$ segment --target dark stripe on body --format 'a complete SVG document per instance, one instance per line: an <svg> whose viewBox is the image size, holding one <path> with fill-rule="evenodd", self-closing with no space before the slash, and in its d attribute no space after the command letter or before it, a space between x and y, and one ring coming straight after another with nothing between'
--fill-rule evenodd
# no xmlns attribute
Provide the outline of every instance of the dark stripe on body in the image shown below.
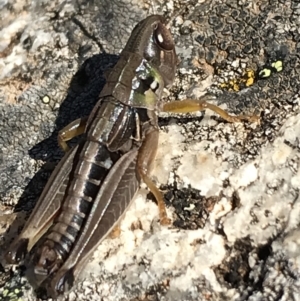
<svg viewBox="0 0 300 301"><path fill-rule="evenodd" d="M46 241L51 241L55 244L48 244L48 247L52 246L58 257L57 259L67 257L75 242L89 214L94 201L100 190L102 183L113 165L120 158L121 154L118 150L123 144L124 140L129 140L131 136L135 134L135 113L132 109L114 102L104 101L99 108L95 111L92 119L88 125L84 140L80 144L74 157L73 164L62 205L60 214L55 218L54 223L46 236ZM48 255L42 252L40 255L41 268L52 273L53 261L49 265ZM109 145L113 146L116 152L112 152L108 148ZM57 265L61 265L58 260Z"/></svg>

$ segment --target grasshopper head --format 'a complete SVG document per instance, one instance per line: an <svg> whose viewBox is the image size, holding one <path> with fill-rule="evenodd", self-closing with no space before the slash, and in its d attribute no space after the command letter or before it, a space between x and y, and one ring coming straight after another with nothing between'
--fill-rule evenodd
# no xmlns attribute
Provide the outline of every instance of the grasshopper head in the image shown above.
<svg viewBox="0 0 300 301"><path fill-rule="evenodd" d="M164 17L157 15L152 15L138 23L134 29L123 51L134 52L139 54L143 57L152 65L157 69L164 81L164 86L170 86L173 82L175 75L177 62L177 58L175 50L175 45L170 31L167 27L167 23Z"/></svg>

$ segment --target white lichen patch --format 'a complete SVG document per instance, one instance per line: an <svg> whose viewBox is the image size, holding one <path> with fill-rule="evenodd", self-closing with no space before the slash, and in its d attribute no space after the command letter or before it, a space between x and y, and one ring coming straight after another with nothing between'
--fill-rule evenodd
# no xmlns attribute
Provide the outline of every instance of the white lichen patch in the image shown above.
<svg viewBox="0 0 300 301"><path fill-rule="evenodd" d="M10 21L0 32L0 81L10 76L18 74L18 72L23 72L22 67L32 59L31 56L39 52L39 47L43 46L52 47L55 45L59 45L60 50L55 52L56 56L58 57L62 55L66 58L69 54L69 51L67 47L69 41L66 35L60 32L53 32L51 27L47 25L45 16L36 16L30 11L21 14L16 18Z"/></svg>
<svg viewBox="0 0 300 301"><path fill-rule="evenodd" d="M16 36L18 32L22 31L27 24L29 15L26 13L17 18L10 24L1 30L0 31L0 52L4 51L11 43L12 41Z"/></svg>
<svg viewBox="0 0 300 301"><path fill-rule="evenodd" d="M292 151L291 147L287 146L281 139L276 139L278 140L274 143L274 147L275 149L272 155L272 163L275 165L280 165L285 164Z"/></svg>
<svg viewBox="0 0 300 301"><path fill-rule="evenodd" d="M300 134L300 123L297 117L292 117L281 130L282 136L278 138L274 141L273 145L269 145L262 149L261 155L255 160L247 164L248 169L250 165L253 172L245 173L245 167L235 171L235 175L231 178L233 186L236 187L240 197L242 206L237 210L231 213L224 221L224 230L229 241L234 241L239 238L249 235L255 243L265 243L271 237L291 224L296 227L300 220L299 214L293 214L294 211L299 212L295 196L290 189L299 181L299 170L295 173L289 166L289 161L296 158L299 164L298 152L283 142L287 140L292 143L296 141ZM241 185L237 185L236 182L248 182L249 186Z"/></svg>
<svg viewBox="0 0 300 301"><path fill-rule="evenodd" d="M163 184L167 184L169 178L174 164L173 163L175 158L182 156L183 152L183 143L184 137L181 133L181 129L178 125L174 124L169 126L167 132L161 132L159 138L159 146L156 157L155 162L152 173L153 177L157 179L159 183Z"/></svg>
<svg viewBox="0 0 300 301"><path fill-rule="evenodd" d="M23 31L27 24L30 18L29 14L24 13L0 31L0 53L6 53L6 55L1 56L0 61L0 80L10 75L13 69L21 66L26 60L26 52L18 42L14 46L14 41L19 33Z"/></svg>
<svg viewBox="0 0 300 301"><path fill-rule="evenodd" d="M224 197L212 208L214 209L210 212L209 219L211 225L215 225L217 220L229 213L232 209L232 205L230 201L226 198Z"/></svg>
<svg viewBox="0 0 300 301"><path fill-rule="evenodd" d="M229 178L231 184L234 189L237 189L241 187L245 187L249 185L257 179L258 175L258 171L252 161L250 164L246 164L240 168L241 169L235 171L233 175Z"/></svg>
<svg viewBox="0 0 300 301"><path fill-rule="evenodd" d="M158 213L157 206L153 203L145 201L145 195L139 195L137 196L121 224L121 233L120 237L113 240L108 238L98 249L93 256L94 259L88 264L84 274L85 278L91 272L95 278L100 275L114 275L121 274L123 281L116 285L113 281L108 285L104 283L97 288L101 291L101 296L109 296L109 300L119 300L119 297L124 293L121 288L126 286L137 285L142 289L147 289L148 287L171 277L170 290L171 295L173 290L178 293L178 285L180 282L180 292L183 293L190 290L193 285L193 280L203 277L209 281L217 291L221 290L216 280L212 267L221 263L225 255L224 240L221 236L209 231L202 229L191 231L179 230L172 227L164 227L159 224L157 219ZM132 230L131 224L139 224L140 228Z"/></svg>
<svg viewBox="0 0 300 301"><path fill-rule="evenodd" d="M181 180L185 183L186 186L190 184L194 188L200 190L202 195L204 195L208 197L218 195L222 188L223 178L227 176L226 172L228 169L228 163L224 162L213 154L207 151L207 147L210 142L206 141L202 141L202 142L191 145L187 151L184 154L180 160L180 165L177 171L177 174Z"/></svg>

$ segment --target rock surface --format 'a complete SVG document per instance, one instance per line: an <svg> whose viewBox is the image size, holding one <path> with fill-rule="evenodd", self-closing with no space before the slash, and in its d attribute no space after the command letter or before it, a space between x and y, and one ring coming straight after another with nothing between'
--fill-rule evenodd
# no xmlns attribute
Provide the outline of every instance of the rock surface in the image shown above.
<svg viewBox="0 0 300 301"><path fill-rule="evenodd" d="M299 196L300 174L300 116L299 107L300 67L299 63L300 43L300 4L295 0L212 0L194 1L154 1L154 9L170 18L178 13L171 24L180 60L175 83L166 99L200 98L206 91L216 96L215 104L221 105L233 114L259 114L261 123L228 123L209 111L188 116L162 115L160 121L161 128L160 143L153 176L164 193L169 215L173 222L168 228L159 224L157 207L148 195L145 186L141 189L121 224L120 238L105 240L94 254L74 290L61 299L64 300L300 300L300 267L299 244L300 200ZM0 4L0 197L1 250L5 248L23 224L26 213L31 211L50 174L42 166L45 161L57 162L63 156L56 142L57 132L71 121L90 112L104 83L104 72L114 65L135 24L154 11L149 2L136 0L54 1L2 0ZM23 276L23 268L0 268L0 300L38 300ZM283 61L283 71L273 71L270 77L263 79L257 75L277 61Z"/></svg>

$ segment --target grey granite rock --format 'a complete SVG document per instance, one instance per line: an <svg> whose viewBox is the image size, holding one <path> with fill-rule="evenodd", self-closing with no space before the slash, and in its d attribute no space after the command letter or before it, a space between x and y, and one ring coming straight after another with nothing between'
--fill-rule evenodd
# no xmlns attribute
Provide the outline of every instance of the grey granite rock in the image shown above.
<svg viewBox="0 0 300 301"><path fill-rule="evenodd" d="M64 296L62 300L299 300L300 270L299 243L300 202L299 193L300 180L299 107L300 68L299 61L300 39L300 3L296 0L211 0L191 1L154 1L154 9L168 17L178 14L171 23L180 61L175 82L166 99L200 98L207 91L216 97L214 103L226 108L233 114L260 114L260 124L248 122L229 124L211 112L182 116L162 114L160 143L153 176L164 193L169 215L174 223L169 227L159 226L157 207L147 194L147 189L143 186L121 224L120 238L105 240L96 251L73 291ZM24 223L26 213L31 211L51 173L41 166L46 162L58 162L62 155L56 142L57 132L71 121L90 112L104 83L103 72L113 66L134 25L153 11L152 4L145 1L89 0L47 1L0 1L0 199L1 247L2 251ZM23 276L23 268L0 269L0 300L38 300ZM258 72L279 60L283 60L283 70L265 79L258 78Z"/></svg>

